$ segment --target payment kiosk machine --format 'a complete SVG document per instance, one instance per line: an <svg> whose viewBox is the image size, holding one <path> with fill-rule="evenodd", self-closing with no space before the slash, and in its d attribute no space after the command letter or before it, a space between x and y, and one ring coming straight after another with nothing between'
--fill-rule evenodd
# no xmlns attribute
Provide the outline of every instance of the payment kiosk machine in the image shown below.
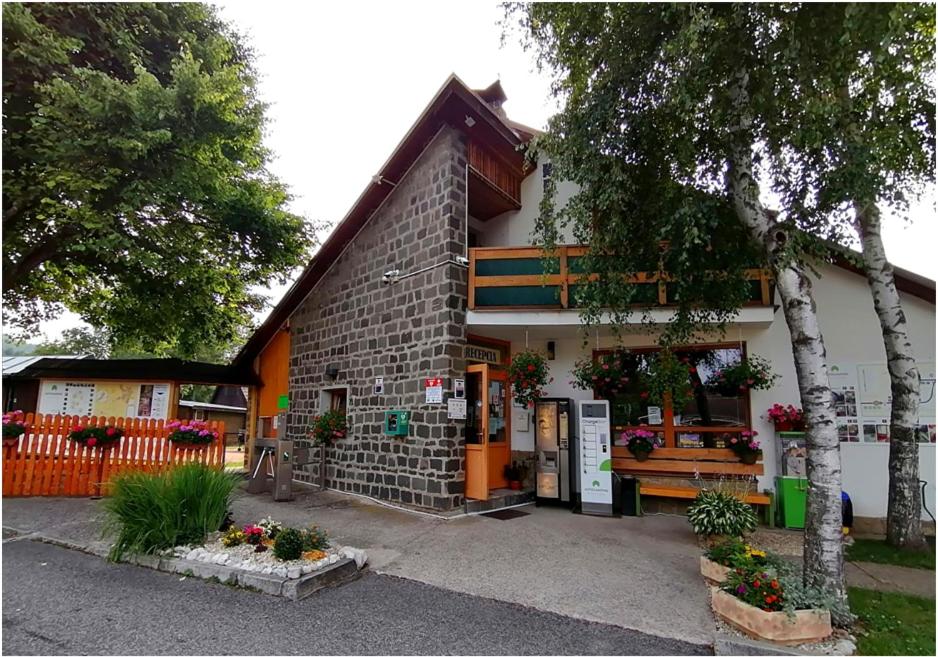
<svg viewBox="0 0 938 657"><path fill-rule="evenodd" d="M612 457L609 401L604 400L580 400L579 405L579 474L582 510L583 514L613 516Z"/></svg>

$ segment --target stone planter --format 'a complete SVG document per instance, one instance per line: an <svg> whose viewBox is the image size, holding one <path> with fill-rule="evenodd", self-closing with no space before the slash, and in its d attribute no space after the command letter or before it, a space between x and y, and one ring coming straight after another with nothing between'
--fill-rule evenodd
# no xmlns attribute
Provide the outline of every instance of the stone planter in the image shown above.
<svg viewBox="0 0 938 657"><path fill-rule="evenodd" d="M826 610L813 609L796 611L793 618L783 611L767 612L752 606L726 592L714 587L712 591L712 607L717 616L734 627L755 638L783 645L794 645L823 640L832 634L830 613Z"/></svg>
<svg viewBox="0 0 938 657"><path fill-rule="evenodd" d="M730 568L715 562L702 555L700 558L700 573L710 582L716 584L720 584L725 581Z"/></svg>

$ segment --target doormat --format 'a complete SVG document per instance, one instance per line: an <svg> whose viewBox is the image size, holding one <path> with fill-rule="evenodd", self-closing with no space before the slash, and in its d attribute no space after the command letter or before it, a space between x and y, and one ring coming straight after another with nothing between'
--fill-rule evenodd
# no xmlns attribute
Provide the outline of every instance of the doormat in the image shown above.
<svg viewBox="0 0 938 657"><path fill-rule="evenodd" d="M530 515L529 513L517 510L518 509L501 509L495 511L479 514L485 517L495 518L501 520L508 520L524 516Z"/></svg>

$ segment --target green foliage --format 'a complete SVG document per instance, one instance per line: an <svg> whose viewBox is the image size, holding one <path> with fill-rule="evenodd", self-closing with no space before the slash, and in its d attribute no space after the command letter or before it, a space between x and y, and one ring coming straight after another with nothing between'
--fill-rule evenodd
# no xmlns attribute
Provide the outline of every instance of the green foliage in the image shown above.
<svg viewBox="0 0 938 657"><path fill-rule="evenodd" d="M935 571L935 549L930 544L927 548L920 550L905 550L894 547L881 540L857 538L853 544L846 547L845 556L847 560L852 561L870 562L930 570Z"/></svg>
<svg viewBox="0 0 938 657"><path fill-rule="evenodd" d="M106 514L106 531L116 538L108 558L119 560L127 553L151 553L179 545L203 543L209 533L218 529L227 513L230 496L237 483L236 477L200 464L184 464L159 474L133 472L120 475L113 480L112 494L103 503Z"/></svg>
<svg viewBox="0 0 938 657"><path fill-rule="evenodd" d="M702 490L688 508L687 515L695 533L708 536L717 535L737 537L754 530L757 524L757 516L751 507L736 496L725 492L714 490Z"/></svg>
<svg viewBox="0 0 938 657"><path fill-rule="evenodd" d="M79 425L75 425L69 434L69 439L86 445L90 447L102 447L109 444L118 442L124 434L123 429L115 426L100 426L86 427Z"/></svg>
<svg viewBox="0 0 938 657"><path fill-rule="evenodd" d="M251 288L289 277L292 268L304 262L312 234L301 219L286 210L289 197L285 187L264 168L269 155L263 147L264 105L258 100L251 52L208 5L196 3L8 3L3 6L4 121L3 144L3 283L5 319L26 328L66 307L93 326L108 328L114 344L134 345L154 354L194 355L204 344L225 345L238 339L252 311L262 308L263 298Z"/></svg>
<svg viewBox="0 0 938 657"><path fill-rule="evenodd" d="M668 395L679 408L688 399L693 398L692 386L690 372L690 365L684 360L679 360L670 349L661 349L651 362L647 371L642 377L643 396L652 404L663 405Z"/></svg>
<svg viewBox="0 0 938 657"><path fill-rule="evenodd" d="M705 556L712 561L724 566L732 568L766 567L769 563L769 556L765 551L753 550L750 545L737 537L727 537L711 545L705 552Z"/></svg>
<svg viewBox="0 0 938 657"><path fill-rule="evenodd" d="M347 420L345 414L338 410L331 410L319 415L315 416L309 431L309 435L313 442L318 445L329 445L335 440L344 438L348 431Z"/></svg>
<svg viewBox="0 0 938 657"><path fill-rule="evenodd" d="M858 655L934 655L936 650L935 600L915 596L850 587L848 594L850 605L858 618L858 626L855 631L858 639Z"/></svg>
<svg viewBox="0 0 938 657"><path fill-rule="evenodd" d="M319 550L325 550L330 546L326 532L316 526L309 527L301 532L302 540L302 551Z"/></svg>
<svg viewBox="0 0 938 657"><path fill-rule="evenodd" d="M841 627L849 627L855 619L848 606L847 601L826 590L813 586L806 585L802 576L800 569L784 564L782 568L777 569L779 579L785 592L783 611L792 615L796 610L807 609L824 609L830 612L833 625Z"/></svg>
<svg viewBox="0 0 938 657"><path fill-rule="evenodd" d="M508 371L508 376L512 389L512 401L525 407L533 407L535 403L543 394L543 387L549 384L552 380L546 358L543 354L529 349L513 355Z"/></svg>
<svg viewBox="0 0 938 657"><path fill-rule="evenodd" d="M573 378L571 385L582 390L593 391L601 398L612 399L628 385L632 373L646 367L645 361L641 356L622 351L617 351L601 354L595 358L588 357L577 360L572 372Z"/></svg>
<svg viewBox="0 0 938 657"><path fill-rule="evenodd" d="M748 390L766 390L771 388L780 376L773 373L771 363L766 359L756 355L749 355L736 363L729 365L714 373L712 377L712 388L716 391L727 396L735 396Z"/></svg>
<svg viewBox="0 0 938 657"><path fill-rule="evenodd" d="M300 558L304 549L304 536L302 532L294 528L288 527L279 532L274 542L273 548L275 557L283 561L295 560Z"/></svg>

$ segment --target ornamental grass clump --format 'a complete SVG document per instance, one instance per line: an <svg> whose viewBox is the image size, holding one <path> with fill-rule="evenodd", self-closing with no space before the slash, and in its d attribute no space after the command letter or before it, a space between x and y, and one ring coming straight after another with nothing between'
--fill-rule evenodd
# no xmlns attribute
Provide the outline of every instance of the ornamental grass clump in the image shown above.
<svg viewBox="0 0 938 657"><path fill-rule="evenodd" d="M739 498L726 492L715 490L702 490L688 508L687 516L696 534L705 536L720 535L738 537L754 530L757 524L757 516L751 507Z"/></svg>
<svg viewBox="0 0 938 657"><path fill-rule="evenodd" d="M104 500L106 532L115 536L115 541L109 555L111 560L118 560L127 554L147 554L180 545L203 543L209 533L218 529L227 514L231 494L237 483L237 476L198 463L189 463L158 474L134 472L119 475L113 480L112 495Z"/></svg>

